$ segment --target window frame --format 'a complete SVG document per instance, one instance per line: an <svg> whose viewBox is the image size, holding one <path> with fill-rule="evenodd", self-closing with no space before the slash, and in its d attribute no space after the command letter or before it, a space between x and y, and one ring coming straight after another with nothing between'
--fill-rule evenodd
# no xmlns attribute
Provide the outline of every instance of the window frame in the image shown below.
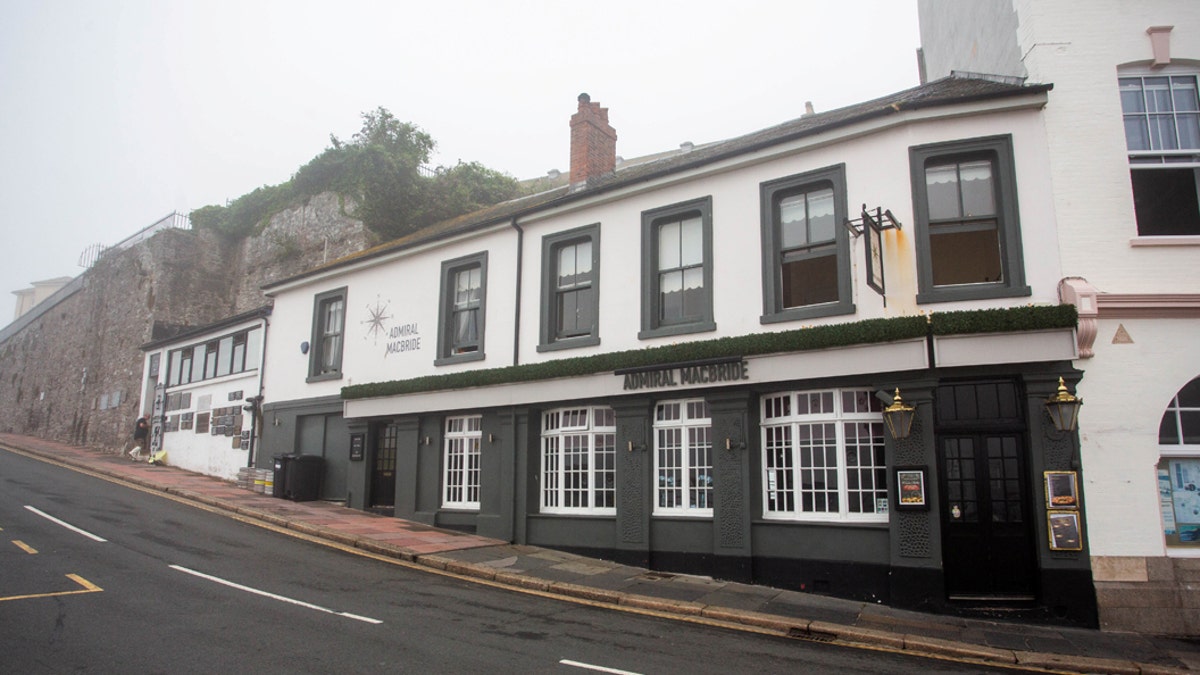
<svg viewBox="0 0 1200 675"><path fill-rule="evenodd" d="M246 365L249 337L249 331L240 331L232 336L230 355L230 374L244 372L246 369Z"/></svg>
<svg viewBox="0 0 1200 675"><path fill-rule="evenodd" d="M861 387L845 387L769 393L760 397L760 446L761 512L764 520L794 522L887 524L892 505L888 484L885 431L882 407L875 398L873 389ZM802 495L804 450L798 442L800 425L833 425L837 461L836 466L838 508L836 512L825 510L804 511ZM871 439L878 438L878 443L870 445L871 451L883 451L883 464L875 464L873 455L871 464L865 470L861 460L855 469L874 472L876 481L871 489L851 488L846 455L846 424L873 424ZM772 471L789 471L793 509L770 509L772 493L789 491L783 488L772 489ZM852 489L860 493L874 493L877 501L880 497L888 500L887 511L857 512L850 510L850 493ZM771 443L772 430L787 427L790 444L784 446L790 466L772 468L770 453L777 447ZM818 413L800 413L797 405L800 396L832 394L832 410ZM878 412L845 412L842 395L865 393L869 404L879 408ZM788 413L768 417L773 401L788 399Z"/></svg>
<svg viewBox="0 0 1200 675"><path fill-rule="evenodd" d="M910 147L910 171L914 213L918 287L917 304L1027 296L1032 295L1032 290L1026 283L1012 138L1011 134L928 144ZM926 180L926 165L936 161L968 161L987 157L992 162L996 225L1002 281L935 286L933 280L930 213Z"/></svg>
<svg viewBox="0 0 1200 675"><path fill-rule="evenodd" d="M218 376L219 366L220 339L207 341L204 345L204 351L203 380L214 379Z"/></svg>
<svg viewBox="0 0 1200 675"><path fill-rule="evenodd" d="M488 251L482 252L445 261L441 264L438 334L438 354L433 363L438 366L482 360L485 358L485 332L486 320ZM457 354L453 353L455 332L452 324L454 313L455 276L459 273L475 267L480 269L480 286L477 313L477 340L478 346L476 350Z"/></svg>
<svg viewBox="0 0 1200 675"><path fill-rule="evenodd" d="M306 382L313 382L342 379L343 375L343 358L346 339L346 315L348 308L348 287L343 287L314 295L311 338L309 354L309 374ZM323 325L324 309L327 303L341 300L342 306L340 331L336 334L339 338L337 344L337 353L330 367L326 369L323 364L325 360L324 347L325 329Z"/></svg>
<svg viewBox="0 0 1200 675"><path fill-rule="evenodd" d="M255 362L247 366L247 357L258 358L258 353L250 354L251 337L257 338L253 344L261 343L260 335L256 333L261 326L252 326L207 340L166 351L166 369L164 381L167 387L176 387L239 374L259 368ZM215 375L210 375L209 366L215 358ZM158 376L158 372L152 363L150 376ZM195 368L201 368L201 377L195 377ZM229 372L222 372L223 364L229 367ZM152 360L160 354L153 354Z"/></svg>
<svg viewBox="0 0 1200 675"><path fill-rule="evenodd" d="M713 442L711 412L705 399L662 400L656 403L652 428L654 436L653 446L654 458L653 463L655 496L653 510L653 516L675 516L709 518L713 517L713 505L716 494L713 484L715 449ZM668 469L662 462L664 450L661 444L664 432L679 431L678 467L668 467L678 471L681 483L677 486L663 486L663 471ZM702 448L706 447L708 465L702 467L707 470L707 485L700 487L690 477L696 468L691 460L691 450L697 445ZM683 503L687 504L691 491L700 489L704 496L700 501L706 502L708 506L664 506L670 492L678 492ZM660 419L660 411L667 406L678 406L680 415L675 419ZM691 432L695 430L705 430L708 442L694 443ZM693 406L702 406L708 417L692 417Z"/></svg>
<svg viewBox="0 0 1200 675"><path fill-rule="evenodd" d="M448 416L445 421L445 435L443 441L441 507L446 509L479 511L480 507L482 443L482 415L470 415ZM462 430L451 430L457 422L462 424ZM461 493L461 498L456 498L456 491ZM457 458L462 462L451 461Z"/></svg>
<svg viewBox="0 0 1200 675"><path fill-rule="evenodd" d="M644 339L712 331L716 330L713 307L712 196L704 197L686 201L642 212L642 239L641 330L638 334L638 339ZM680 221L693 214L698 214L701 220L702 236L702 270L703 290L700 315L697 319L675 322L664 322L660 319L661 307L658 260L659 256L659 226Z"/></svg>
<svg viewBox="0 0 1200 675"><path fill-rule="evenodd" d="M557 515L616 516L616 418L614 409L603 405L579 405L542 411L539 439L539 495L537 500L539 513ZM569 490L565 458L569 449L564 447L563 438L586 436L587 486L581 489L586 496L587 506L567 506ZM562 423L568 413L578 413L586 410L586 421L582 424L566 425ZM597 496L602 493L611 500L612 506L596 506ZM557 417L558 426L548 430L549 419ZM611 447L601 447L600 438L610 441ZM602 484L597 478L606 478L612 482ZM607 419L598 421L598 414L602 414ZM605 462L596 461L602 454ZM554 462L547 462L552 453ZM611 425L599 423L611 420Z"/></svg>
<svg viewBox="0 0 1200 675"><path fill-rule="evenodd" d="M194 346L189 345L180 350L180 360L179 364L180 368L177 384L190 384L192 380L194 357Z"/></svg>
<svg viewBox="0 0 1200 675"><path fill-rule="evenodd" d="M1159 424L1158 442L1161 455L1181 455L1185 456L1200 455L1200 443L1186 443L1190 436L1200 438L1200 376L1191 380L1173 395L1164 412ZM1169 431L1173 440L1169 443L1165 441Z"/></svg>
<svg viewBox="0 0 1200 675"><path fill-rule="evenodd" d="M552 351L598 345L601 341L599 335L600 253L600 223L589 225L545 236L542 240L542 272L540 341L536 348L538 352ZM558 271L559 251L564 248L585 241L591 244L591 298L589 302L594 320L590 333L561 337L557 334L559 322L558 307Z"/></svg>
<svg viewBox="0 0 1200 675"><path fill-rule="evenodd" d="M759 322L765 324L855 313L856 309L854 302L850 239L849 232L843 225L848 217L845 168L843 163L760 183L760 230L762 246L762 268L763 312ZM780 200L794 194L811 192L826 184L832 187L834 203L834 248L836 257L838 300L788 308L783 307L783 282L782 257L784 252L781 225L777 217L777 205Z"/></svg>
<svg viewBox="0 0 1200 675"><path fill-rule="evenodd" d="M1188 116L1200 118L1200 74L1195 67L1169 67L1153 71L1142 68L1121 70L1118 74L1117 91L1122 112L1122 123L1130 174L1130 186L1134 209L1134 227L1137 240L1164 240L1173 243L1196 243L1192 240L1200 235L1200 141L1192 147L1180 147L1179 119L1181 112L1176 106L1172 79L1191 79L1197 109L1181 111ZM1195 209L1185 231L1169 231L1180 223L1143 222L1154 214L1148 211L1165 200L1153 198L1170 189L1156 183L1157 190L1139 199L1139 182L1155 171L1191 171L1191 200ZM1167 112L1153 112L1145 105L1146 79L1168 79L1168 98L1171 102L1171 110ZM1170 116L1175 148L1155 147L1154 120L1164 118ZM1148 148L1135 150L1130 147L1129 121L1135 118L1144 121ZM1129 80L1138 80L1143 106L1141 111L1127 111L1123 86Z"/></svg>

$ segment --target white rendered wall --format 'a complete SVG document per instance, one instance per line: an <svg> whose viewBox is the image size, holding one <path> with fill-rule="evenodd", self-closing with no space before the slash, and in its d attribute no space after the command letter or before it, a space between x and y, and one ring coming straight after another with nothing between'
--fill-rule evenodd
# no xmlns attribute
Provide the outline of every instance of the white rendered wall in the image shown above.
<svg viewBox="0 0 1200 675"><path fill-rule="evenodd" d="M621 200L525 224L521 362L526 363L605 352L633 350L660 345L877 318L984 307L1058 303L1057 283L1061 276L1045 149L1045 133L1037 110L911 124L703 178L637 194ZM1010 133L1013 138L1026 278L1033 291L1032 297L916 305L914 222L908 153L911 146ZM857 218L862 205L890 209L904 229L885 233L887 302L866 285L863 242L852 238L851 257L855 314L762 325L762 278L759 187L761 183L838 164L845 164L849 217ZM717 331L640 340L641 272L641 212L701 197L711 197L713 222L714 315ZM600 346L538 354L541 237L599 222L601 230Z"/></svg>
<svg viewBox="0 0 1200 675"><path fill-rule="evenodd" d="M1094 365L1082 362L1087 371L1076 392L1085 400L1080 416L1083 474L1091 554L1098 556L1161 556L1166 554L1158 496L1156 472L1162 449L1158 444L1159 423L1173 396L1200 372L1200 352L1196 348L1200 320L1185 319L1123 320L1100 320L1095 347ZM1123 326L1133 343L1112 343L1119 327ZM1200 555L1200 551L1171 550L1171 555Z"/></svg>
<svg viewBox="0 0 1200 675"><path fill-rule="evenodd" d="M1013 40L1010 23L1001 16L1016 9L1016 36L1029 82L1054 84L1045 112L1051 158L1055 210L1061 236L1065 274L1084 277L1104 293L1194 292L1200 285L1200 237L1174 238L1170 246L1141 246L1148 240L1138 240L1117 79L1119 66L1148 66L1152 58L1149 26L1173 26L1170 37L1171 68L1200 73L1200 2L1169 0L1092 0L1084 7L1076 0L971 0L967 2L924 1L920 3L923 48L931 80L953 69L985 68L986 55L1002 54Z"/></svg>
<svg viewBox="0 0 1200 675"><path fill-rule="evenodd" d="M215 436L210 433L196 433L195 428L163 433L163 447L167 452L167 464L188 470L228 480L236 480L239 467L248 466L249 451L233 445L233 441L240 438L221 435ZM166 415L176 415L183 412L205 413L214 408L236 406L242 417L242 430L250 430L251 421L249 413L241 412L245 397L254 396L256 391L258 372L255 370L205 381L197 384L170 388L170 393L191 392L192 407L178 411L169 411ZM199 408L200 398L211 395L210 408ZM228 394L240 391L245 395L230 402Z"/></svg>
<svg viewBox="0 0 1200 675"><path fill-rule="evenodd" d="M193 335L177 342L164 344L144 354L142 383L150 381L150 361L153 354L159 354L159 381L165 383L169 374L169 351L191 345L201 345L208 341L249 329L251 333L247 343L245 371L192 383L167 387L166 394L190 393L190 406L177 410L162 410L165 416L193 413L193 428L162 433L162 447L167 453L167 464L228 480L236 479L239 468L246 466L250 451L240 448L240 437L221 436L195 432L195 415L210 412L214 408L237 407L242 419L242 431L251 431L251 416L242 410L246 398L257 395L261 389L260 379L265 332L269 333L267 321L255 320L225 327L206 334ZM142 393L141 410L153 414L155 392L151 389ZM202 405L203 397L208 397L208 407ZM235 439L239 441L239 447L234 447Z"/></svg>
<svg viewBox="0 0 1200 675"><path fill-rule="evenodd" d="M1137 234L1117 78L1119 65L1148 64L1153 56L1147 29L1152 26L1171 25L1171 55L1174 62L1192 59L1188 72L1200 72L1200 3L1159 0L1132 2L1105 0L1088 3L1086 12L1067 0L1021 2L1022 23L1031 23L1033 34L1023 38L1030 80L1055 83L1046 111L1057 212L1062 235L1064 268L1069 275L1083 276L1104 293L1195 292L1200 286L1200 237L1183 246L1155 247L1134 246Z"/></svg>
<svg viewBox="0 0 1200 675"><path fill-rule="evenodd" d="M335 278L277 293L266 353L265 397L268 403L338 395L342 387L355 384L406 379L467 369L496 368L513 365L513 354L516 230L506 227L496 231L445 244L380 265L339 275ZM433 364L437 356L441 263L487 251L486 306L483 360L438 367ZM309 355L300 351L301 342L311 342L315 295L343 287L347 287L342 378L308 383ZM419 348L389 353L388 345L396 341L419 339ZM392 337L392 330L415 326L415 334L408 329L403 336ZM374 314L382 315L381 330L372 330Z"/></svg>
<svg viewBox="0 0 1200 675"><path fill-rule="evenodd" d="M758 164L726 165L698 176L676 175L659 185L607 195L601 203L574 205L558 213L536 214L521 221L524 235L519 364L677 343L881 317L970 308L1058 303L1057 283L1061 276L1041 113L1036 107L999 113L964 108L947 117L944 110L889 117L882 130L850 138L808 140L765 162L761 153L752 156ZM266 355L267 403L337 395L343 386L513 365L517 231L509 226L417 252L361 270L341 273L336 277L277 290ZM1033 296L981 301L916 305L910 146L1003 134L1012 134L1026 278ZM862 240L851 243L855 314L776 324L762 324L760 183L838 164L845 164L849 215L856 218L862 204L890 209L905 228L885 235L888 303L866 285ZM641 212L701 197L712 199L715 331L639 341L641 300ZM600 223L599 346L538 353L543 236ZM487 250L485 360L436 367L441 262ZM308 356L300 352L300 342L311 341L314 296L344 286L348 288L342 379L307 383ZM413 326L421 348L389 353L392 329ZM383 313L382 331L372 331L372 313Z"/></svg>

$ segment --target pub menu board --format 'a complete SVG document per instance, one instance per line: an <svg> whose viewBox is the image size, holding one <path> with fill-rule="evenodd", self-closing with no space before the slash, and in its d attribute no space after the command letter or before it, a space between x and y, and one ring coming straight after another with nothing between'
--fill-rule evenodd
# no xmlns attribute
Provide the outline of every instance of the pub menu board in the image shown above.
<svg viewBox="0 0 1200 675"><path fill-rule="evenodd" d="M911 468L900 468L896 469L897 509L920 509L927 508L927 502L925 484L925 471L923 467L915 467Z"/></svg>
<svg viewBox="0 0 1200 675"><path fill-rule="evenodd" d="M1052 509L1077 509L1079 505L1077 485L1077 473L1072 471L1044 471L1047 508Z"/></svg>
<svg viewBox="0 0 1200 675"><path fill-rule="evenodd" d="M1048 522L1049 542L1051 550L1064 550L1077 551L1082 550L1082 538L1080 528L1079 515L1078 511L1052 511L1047 514Z"/></svg>
<svg viewBox="0 0 1200 675"><path fill-rule="evenodd" d="M1163 458L1157 467L1160 506L1162 515L1164 536L1167 545L1174 547L1200 547L1200 458Z"/></svg>

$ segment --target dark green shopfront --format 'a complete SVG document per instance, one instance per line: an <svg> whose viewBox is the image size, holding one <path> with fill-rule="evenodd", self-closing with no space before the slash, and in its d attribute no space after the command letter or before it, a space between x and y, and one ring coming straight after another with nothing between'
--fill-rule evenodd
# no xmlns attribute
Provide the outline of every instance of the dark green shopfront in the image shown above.
<svg viewBox="0 0 1200 675"><path fill-rule="evenodd" d="M1020 327L1013 331L975 336L961 326L937 335L923 327L898 340L852 344L798 344L790 351L722 341L707 353L692 346L591 359L575 376L560 376L578 363L507 369L430 380L347 387L341 399L268 404L260 467L277 451L324 454L327 474L321 498L344 500L348 506L518 543L570 551L664 572L694 574L935 612L1016 617L1053 624L1097 626L1097 614L1087 546L1077 431L1058 431L1045 410L1062 377L1071 388L1083 375L1071 363L1072 331L1064 325ZM909 434L894 438L883 418L895 390L916 410Z"/></svg>

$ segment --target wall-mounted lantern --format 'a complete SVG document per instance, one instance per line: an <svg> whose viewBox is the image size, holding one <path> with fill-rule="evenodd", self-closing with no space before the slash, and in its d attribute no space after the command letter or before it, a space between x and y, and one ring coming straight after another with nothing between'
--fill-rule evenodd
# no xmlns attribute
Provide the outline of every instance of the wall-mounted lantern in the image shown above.
<svg viewBox="0 0 1200 675"><path fill-rule="evenodd" d="M886 424L893 439L900 440L909 437L915 414L915 408L904 403L897 387L892 403L884 409L883 413Z"/></svg>
<svg viewBox="0 0 1200 675"><path fill-rule="evenodd" d="M1079 411L1082 404L1082 399L1076 397L1069 393L1061 376L1059 380L1057 393L1048 398L1045 403L1047 411L1056 429L1060 431L1071 432L1076 431Z"/></svg>

